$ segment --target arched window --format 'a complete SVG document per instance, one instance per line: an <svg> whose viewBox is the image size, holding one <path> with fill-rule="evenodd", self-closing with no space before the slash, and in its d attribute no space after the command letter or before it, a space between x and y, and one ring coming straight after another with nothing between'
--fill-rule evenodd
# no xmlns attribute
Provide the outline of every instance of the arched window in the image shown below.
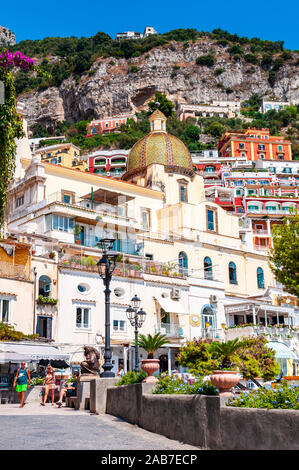
<svg viewBox="0 0 299 470"><path fill-rule="evenodd" d="M208 332L213 338L217 330L216 313L212 305L207 304L202 308L201 315L201 327L203 336L206 336Z"/></svg>
<svg viewBox="0 0 299 470"><path fill-rule="evenodd" d="M237 279L236 266L234 262L230 262L229 265L229 282L232 284L237 284Z"/></svg>
<svg viewBox="0 0 299 470"><path fill-rule="evenodd" d="M179 255L179 272L184 275L187 275L188 273L188 260L187 256L185 252L180 252Z"/></svg>
<svg viewBox="0 0 299 470"><path fill-rule="evenodd" d="M264 288L264 273L262 268L258 267L257 270L257 280L258 288Z"/></svg>
<svg viewBox="0 0 299 470"><path fill-rule="evenodd" d="M213 278L212 266L212 262L210 258L209 257L205 257L204 260L204 278L207 279L212 280Z"/></svg>
<svg viewBox="0 0 299 470"><path fill-rule="evenodd" d="M47 276L43 276L45 275L39 277L39 295L41 295L44 297L50 297L51 293L51 279Z"/></svg>

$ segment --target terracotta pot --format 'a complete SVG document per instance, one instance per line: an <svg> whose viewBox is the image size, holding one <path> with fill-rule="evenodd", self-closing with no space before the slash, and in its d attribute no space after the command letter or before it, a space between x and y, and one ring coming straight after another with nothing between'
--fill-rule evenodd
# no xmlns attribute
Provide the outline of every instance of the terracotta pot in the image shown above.
<svg viewBox="0 0 299 470"><path fill-rule="evenodd" d="M212 375L210 377L211 383L219 389L219 395L224 396L231 396L232 394L231 389L238 383L240 379L238 375L237 376L237 371L232 371L214 370Z"/></svg>
<svg viewBox="0 0 299 470"><path fill-rule="evenodd" d="M159 359L145 359L141 361L141 369L149 375L141 382L147 383L151 383L158 382L158 379L152 375L155 372L159 369Z"/></svg>

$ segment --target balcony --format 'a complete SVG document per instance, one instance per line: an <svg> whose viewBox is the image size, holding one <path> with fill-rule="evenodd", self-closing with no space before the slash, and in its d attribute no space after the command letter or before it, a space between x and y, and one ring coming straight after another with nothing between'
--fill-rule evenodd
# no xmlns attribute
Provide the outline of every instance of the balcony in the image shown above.
<svg viewBox="0 0 299 470"><path fill-rule="evenodd" d="M182 338L184 337L184 332L182 328L179 324L173 323L160 323L162 324L158 324L156 329L156 333L160 333L166 335L167 337Z"/></svg>
<svg viewBox="0 0 299 470"><path fill-rule="evenodd" d="M253 234L257 236L269 236L269 237L271 236L268 230L256 229L258 230L253 230Z"/></svg>
<svg viewBox="0 0 299 470"><path fill-rule="evenodd" d="M135 218L127 216L127 208L126 203L120 205L94 201L90 198L79 198L75 196L64 195L60 192L55 192L48 196L46 204L55 204L63 206L66 206L65 211L66 215L72 215L75 217L82 217L83 212L85 217L89 217L94 220L95 219L101 220L104 224L108 223L137 228L137 222ZM72 209L72 213L70 213L70 209ZM61 208L59 208L60 212Z"/></svg>
<svg viewBox="0 0 299 470"><path fill-rule="evenodd" d="M113 247L113 251L119 252L124 254L142 256L143 252L144 244L126 240L115 240ZM95 248L99 248L98 244L101 238L104 238L104 234L102 237L85 235L76 237L75 238L75 243L82 246L86 247Z"/></svg>
<svg viewBox="0 0 299 470"><path fill-rule="evenodd" d="M18 265L4 262L0 262L0 277L9 278L19 280L24 280L29 281L32 279L31 278L28 267L27 267L23 265Z"/></svg>

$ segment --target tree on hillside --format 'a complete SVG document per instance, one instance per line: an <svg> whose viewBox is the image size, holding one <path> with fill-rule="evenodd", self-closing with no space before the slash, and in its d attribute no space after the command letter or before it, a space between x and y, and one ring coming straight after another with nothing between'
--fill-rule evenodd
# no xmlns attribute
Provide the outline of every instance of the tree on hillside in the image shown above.
<svg viewBox="0 0 299 470"><path fill-rule="evenodd" d="M158 109L167 117L171 116L173 114L175 107L173 103L167 98L165 94L158 92L156 92L153 100L148 103L148 106L152 113L153 112L157 109ZM157 104L158 103L161 105L157 106Z"/></svg>
<svg viewBox="0 0 299 470"><path fill-rule="evenodd" d="M294 214L293 216L284 219L283 224L277 225L273 228L273 247L270 252L270 266L277 280L285 286L286 291L295 296L299 297L299 214Z"/></svg>

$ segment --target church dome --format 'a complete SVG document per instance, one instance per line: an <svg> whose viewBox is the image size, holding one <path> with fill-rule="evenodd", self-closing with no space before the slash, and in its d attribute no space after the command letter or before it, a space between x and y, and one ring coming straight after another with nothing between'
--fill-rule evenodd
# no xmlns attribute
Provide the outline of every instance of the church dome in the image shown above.
<svg viewBox="0 0 299 470"><path fill-rule="evenodd" d="M172 172L179 168L191 171L193 174L193 165L191 156L187 148L183 142L175 136L171 135L166 132L166 116L157 109L149 118L151 128L151 132L136 142L128 154L127 165L127 171L122 179L127 179L145 169L148 165L156 163L164 165Z"/></svg>

